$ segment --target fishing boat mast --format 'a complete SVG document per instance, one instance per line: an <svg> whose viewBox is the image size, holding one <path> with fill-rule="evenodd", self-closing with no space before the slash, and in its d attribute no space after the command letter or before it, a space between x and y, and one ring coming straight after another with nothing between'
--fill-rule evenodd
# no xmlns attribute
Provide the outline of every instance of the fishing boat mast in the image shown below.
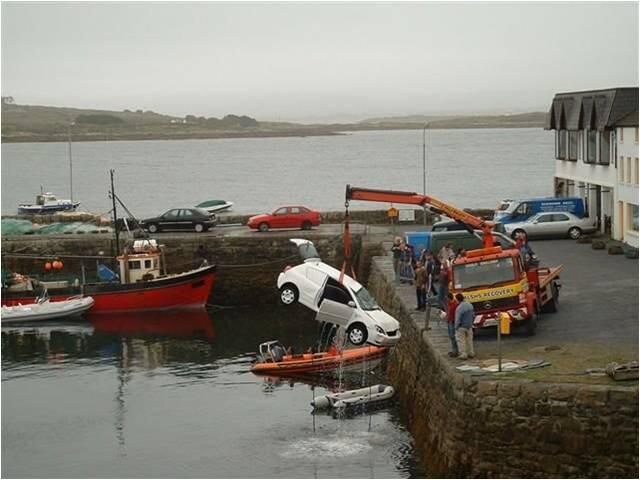
<svg viewBox="0 0 640 480"><path fill-rule="evenodd" d="M111 189L110 194L112 201L112 211L114 227L115 239L115 253L114 257L119 256L119 230L117 221L116 198L114 187L114 170L110 168L110 173Z"/></svg>

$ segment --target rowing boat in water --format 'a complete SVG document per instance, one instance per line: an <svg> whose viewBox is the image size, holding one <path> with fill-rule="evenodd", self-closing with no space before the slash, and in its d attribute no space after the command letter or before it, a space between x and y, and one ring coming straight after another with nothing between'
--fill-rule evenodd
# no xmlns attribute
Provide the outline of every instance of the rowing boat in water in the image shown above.
<svg viewBox="0 0 640 480"><path fill-rule="evenodd" d="M81 315L88 310L94 305L94 299L91 297L81 297L79 298L71 298L66 300L51 302L47 299L37 303L25 305L9 306L3 306L1 310L1 320L2 324L21 322L44 321Z"/></svg>
<svg viewBox="0 0 640 480"><path fill-rule="evenodd" d="M258 374L316 373L334 370L360 364L365 361L382 360L389 350L387 347L369 346L347 349L341 351L334 349L327 352L297 354L299 355L273 355L274 347L278 346L282 348L276 340L260 344L260 351L257 362L252 366L251 371Z"/></svg>

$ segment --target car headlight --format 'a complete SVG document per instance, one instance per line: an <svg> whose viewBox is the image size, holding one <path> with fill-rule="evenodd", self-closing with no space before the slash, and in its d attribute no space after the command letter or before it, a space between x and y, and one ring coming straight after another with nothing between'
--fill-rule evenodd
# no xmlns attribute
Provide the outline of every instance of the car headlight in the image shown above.
<svg viewBox="0 0 640 480"><path fill-rule="evenodd" d="M385 332L381 327L376 325L375 328L377 332L384 335L385 333Z"/></svg>

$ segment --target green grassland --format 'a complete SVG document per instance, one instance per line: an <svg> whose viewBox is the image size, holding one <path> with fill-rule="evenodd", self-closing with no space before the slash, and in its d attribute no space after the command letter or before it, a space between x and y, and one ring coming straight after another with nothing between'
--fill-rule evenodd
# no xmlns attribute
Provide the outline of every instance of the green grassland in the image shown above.
<svg viewBox="0 0 640 480"><path fill-rule="evenodd" d="M149 111L113 111L24 105L2 103L2 142L67 141L70 134L73 141L138 140L165 139L260 137L335 135L351 131L405 129L422 129L427 120L430 128L514 128L529 127L542 128L545 113L535 113L515 115L477 116L418 116L371 119L356 123L342 124L304 124L280 122L261 122L248 116L227 115L221 119L189 116L184 118L165 115Z"/></svg>

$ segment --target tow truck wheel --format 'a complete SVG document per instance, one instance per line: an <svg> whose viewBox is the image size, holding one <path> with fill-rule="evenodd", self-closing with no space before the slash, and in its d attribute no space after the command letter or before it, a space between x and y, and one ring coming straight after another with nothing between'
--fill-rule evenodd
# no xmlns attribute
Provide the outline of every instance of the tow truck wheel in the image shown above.
<svg viewBox="0 0 640 480"><path fill-rule="evenodd" d="M348 328L347 333L347 337L350 343L351 343L355 346L359 346L365 343L368 335L366 326L360 322L356 322Z"/></svg>

